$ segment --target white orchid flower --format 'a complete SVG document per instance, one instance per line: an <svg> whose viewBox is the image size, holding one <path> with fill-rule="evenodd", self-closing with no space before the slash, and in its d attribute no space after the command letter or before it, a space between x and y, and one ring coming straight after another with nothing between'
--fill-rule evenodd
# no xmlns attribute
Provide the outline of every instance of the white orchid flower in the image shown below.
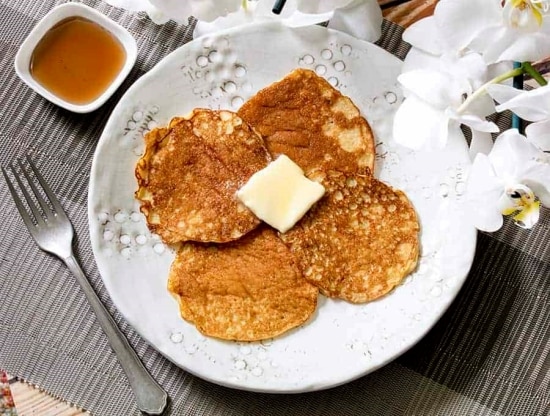
<svg viewBox="0 0 550 416"><path fill-rule="evenodd" d="M146 12L152 21L157 24L164 24L169 20L169 16L165 15L162 11L157 8L148 0L104 0L109 4L115 7L120 8L127 10L131 12Z"/></svg>
<svg viewBox="0 0 550 416"><path fill-rule="evenodd" d="M440 32L434 16L430 16L416 22L404 31L402 39L411 44L412 47L408 53L404 61L402 72L407 72L416 69L428 68L429 69L437 68L444 71L454 71L448 66L453 65L453 61L473 52L468 50L456 50L451 46L445 42L444 36ZM477 64L469 70L471 73L468 77L473 81L483 79L499 79L498 83L503 81L500 76L512 70L512 62L501 62L490 64L482 62ZM482 86L478 82L478 85L473 85L477 88ZM478 74L477 78L475 70Z"/></svg>
<svg viewBox="0 0 550 416"><path fill-rule="evenodd" d="M262 0L252 1L244 1L245 6L233 13L221 16L212 22L199 22L195 30L194 36L199 36L223 29L257 21L274 20L280 20L285 24L291 27L297 27L316 24L329 21L328 27L337 30L347 33L358 38L372 42L378 40L381 35L381 27L383 19L381 9L376 0L326 0L318 2L299 0L288 0L281 14L277 15L272 12L273 0Z"/></svg>
<svg viewBox="0 0 550 416"><path fill-rule="evenodd" d="M224 16L237 11L241 8L246 6L247 0L158 0L149 0L151 4L175 21L182 23L187 23L189 17L193 16L199 20L210 22L216 19L220 16Z"/></svg>
<svg viewBox="0 0 550 416"><path fill-rule="evenodd" d="M133 11L146 11L155 23L161 24L171 19L181 23L187 23L190 16L198 19L194 34L194 38L224 29L258 21L271 20L279 20L291 27L297 27L316 24L329 21L328 27L347 33L360 39L374 42L381 36L382 12L376 0L323 0L313 2L309 0L288 0L281 14L277 15L272 12L274 0L122 0L105 0L111 5Z"/></svg>
<svg viewBox="0 0 550 416"><path fill-rule="evenodd" d="M496 140L493 149L488 155L478 154L475 159L469 174L466 190L466 206L468 210L468 214L474 224L479 230L491 232L498 230L503 225L503 215L510 215L518 225L524 228L530 228L538 221L541 204L550 208L550 157L531 143L515 129L510 129L501 134Z"/></svg>
<svg viewBox="0 0 550 416"><path fill-rule="evenodd" d="M304 13L311 14L316 14L330 12L338 8L342 8L347 6L354 1L346 0L318 0L314 1L310 0L296 0L296 5L297 9Z"/></svg>
<svg viewBox="0 0 550 416"><path fill-rule="evenodd" d="M550 0L440 0L434 12L434 17L439 31L445 44L454 50L459 51L468 48L482 54L487 63L492 63L502 61L535 61L550 55Z"/></svg>
<svg viewBox="0 0 550 416"><path fill-rule="evenodd" d="M516 114L522 119L533 122L526 127L525 132L528 140L544 151L550 151L550 84L528 91L520 90L504 85L492 85L487 87L488 93L500 104L495 109L500 112L506 110L510 110Z"/></svg>
<svg viewBox="0 0 550 416"><path fill-rule="evenodd" d="M417 69L402 73L398 78L404 90L405 99L395 114L393 128L393 137L396 142L413 149L424 148L441 148L445 146L451 129L458 129L461 124L469 125L473 134L472 147L475 152L489 152L492 142L490 133L499 131L494 123L488 121L484 118L495 111L493 100L487 95L482 95L465 108L465 98L478 89L486 80L487 68L481 56L471 53L463 56L443 55L434 59L429 66L417 65Z"/></svg>
<svg viewBox="0 0 550 416"><path fill-rule="evenodd" d="M207 21L211 21L217 18L239 10L247 0L161 0L106 0L107 4L134 12L145 11L154 23L158 24L162 24L171 19L183 23L187 23L189 17L193 16L200 20Z"/></svg>
<svg viewBox="0 0 550 416"><path fill-rule="evenodd" d="M431 16L426 18L421 19L414 23L404 31L402 36L404 41L408 42L412 47L408 53L404 61L402 72L406 72L417 69L430 68L440 68L442 64L440 58L445 55L450 56L454 55L459 56L458 52L453 50L444 43L444 39L439 32L434 17Z"/></svg>

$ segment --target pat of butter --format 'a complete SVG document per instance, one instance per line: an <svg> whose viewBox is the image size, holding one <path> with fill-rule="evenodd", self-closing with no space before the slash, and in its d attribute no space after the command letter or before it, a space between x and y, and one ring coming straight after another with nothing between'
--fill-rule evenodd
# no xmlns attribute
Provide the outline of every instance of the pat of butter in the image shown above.
<svg viewBox="0 0 550 416"><path fill-rule="evenodd" d="M322 185L306 178L301 168L285 155L281 155L275 161L270 163L267 167L255 173L243 187L237 191L237 197L260 219L283 233L295 225L312 206L316 202L323 196L325 190Z"/></svg>

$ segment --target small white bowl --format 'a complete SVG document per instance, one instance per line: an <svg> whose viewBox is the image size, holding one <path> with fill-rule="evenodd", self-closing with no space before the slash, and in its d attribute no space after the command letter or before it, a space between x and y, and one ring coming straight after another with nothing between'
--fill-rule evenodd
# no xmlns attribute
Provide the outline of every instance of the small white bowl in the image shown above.
<svg viewBox="0 0 550 416"><path fill-rule="evenodd" d="M54 8L41 19L22 44L17 53L14 64L17 75L31 88L48 100L61 107L77 113L87 113L95 110L106 102L127 76L135 63L137 56L137 46L135 40L127 30L101 13L88 6L78 3L66 3ZM117 76L103 93L92 102L81 105L71 103L64 100L51 92L38 83L32 76L30 70L31 58L34 50L38 43L51 28L61 21L72 17L81 17L89 20L103 27L119 40L126 52L125 63Z"/></svg>

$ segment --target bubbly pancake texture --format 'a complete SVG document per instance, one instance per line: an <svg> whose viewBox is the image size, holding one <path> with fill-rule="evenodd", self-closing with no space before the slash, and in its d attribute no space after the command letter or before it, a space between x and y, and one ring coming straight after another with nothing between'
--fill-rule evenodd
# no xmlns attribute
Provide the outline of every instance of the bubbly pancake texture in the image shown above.
<svg viewBox="0 0 550 416"><path fill-rule="evenodd" d="M181 241L224 242L235 240L258 226L259 221L235 196L236 191L245 184L255 172L267 166L271 159L261 137L256 133L234 113L221 110L195 109L189 116L173 119L168 127L155 129L145 136L145 152L138 162L135 172L138 183L136 194L151 231L159 234L166 243L176 243Z"/></svg>
<svg viewBox="0 0 550 416"><path fill-rule="evenodd" d="M266 226L262 226L238 240L224 244L183 243L170 269L168 289L178 299L182 317L193 324L205 335L229 340L252 341L274 337L305 322L313 313L316 307L318 289L304 279L291 252L277 236L276 232Z"/></svg>
<svg viewBox="0 0 550 416"><path fill-rule="evenodd" d="M262 135L273 158L281 154L285 154L302 168L307 174L315 169L336 170L351 173L368 169L373 170L375 153L373 134L368 123L361 115L359 110L348 97L344 96L324 79L312 71L304 69L296 69L284 78L261 90L239 109L238 114L258 132Z"/></svg>
<svg viewBox="0 0 550 416"><path fill-rule="evenodd" d="M343 299L355 303L363 303L380 297L389 292L416 267L419 249L419 225L414 208L403 192L395 190L367 174L353 175L332 171L327 173L315 172L313 176L326 187L326 196L318 202L294 228L281 236L297 257L307 280L316 285L324 295Z"/></svg>

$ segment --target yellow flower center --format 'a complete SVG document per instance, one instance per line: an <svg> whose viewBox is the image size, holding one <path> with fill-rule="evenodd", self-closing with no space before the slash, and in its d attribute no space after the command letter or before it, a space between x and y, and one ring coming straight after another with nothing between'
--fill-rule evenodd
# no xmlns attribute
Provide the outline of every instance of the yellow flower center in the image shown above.
<svg viewBox="0 0 550 416"><path fill-rule="evenodd" d="M505 195L506 194L507 203L501 207L501 213L506 216L512 216L513 219L518 225L523 226L532 223L534 218L538 219L541 204L531 189L523 185L517 185L506 189ZM526 228L530 228L528 225Z"/></svg>
<svg viewBox="0 0 550 416"><path fill-rule="evenodd" d="M529 217L539 214L541 204L538 200L525 207L520 211L518 212L512 217L514 221L520 225L529 223Z"/></svg>
<svg viewBox="0 0 550 416"><path fill-rule="evenodd" d="M512 27L522 30L532 31L536 30L535 26L539 28L542 27L544 16L547 15L550 8L550 0L508 0L504 7L507 20Z"/></svg>

